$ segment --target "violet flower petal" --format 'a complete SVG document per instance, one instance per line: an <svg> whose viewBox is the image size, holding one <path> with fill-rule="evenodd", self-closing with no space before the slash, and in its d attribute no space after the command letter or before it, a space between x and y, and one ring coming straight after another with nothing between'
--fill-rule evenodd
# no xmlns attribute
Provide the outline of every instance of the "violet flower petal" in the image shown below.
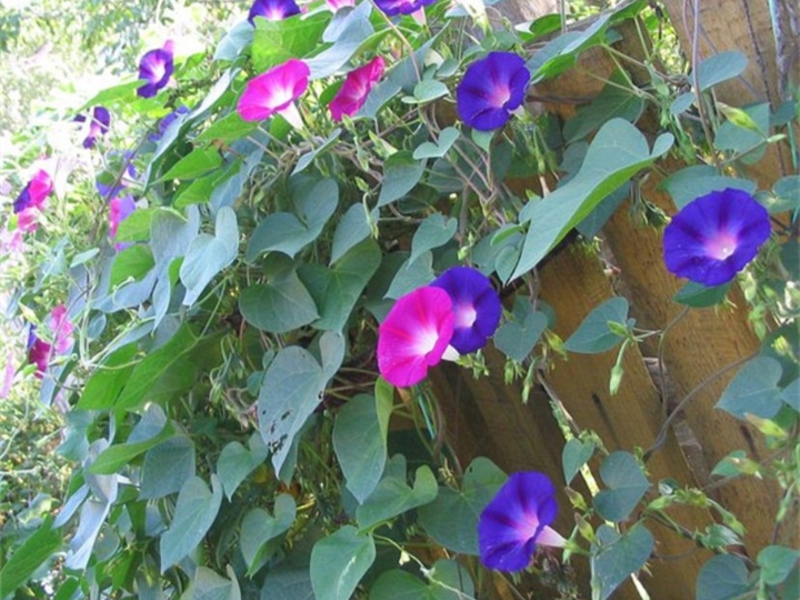
<svg viewBox="0 0 800 600"><path fill-rule="evenodd" d="M565 539L549 527L557 515L557 506L554 486L546 475L536 472L513 473L481 513L478 524L478 537L481 562L489 568L505 571L519 571L528 566L533 556L537 544L562 546Z"/></svg>
<svg viewBox="0 0 800 600"><path fill-rule="evenodd" d="M408 15L436 2L436 0L374 0L375 4L382 12L388 16L394 16L398 14Z"/></svg>
<svg viewBox="0 0 800 600"><path fill-rule="evenodd" d="M372 87L379 81L383 74L386 63L382 57L377 56L364 65L348 73L344 82L329 105L329 110L334 121L341 121L343 115L352 116L363 106Z"/></svg>
<svg viewBox="0 0 800 600"><path fill-rule="evenodd" d="M237 107L239 113L244 121L256 121L263 120L285 109L307 89L310 70L304 61L296 59L291 59L248 81Z"/></svg>
<svg viewBox="0 0 800 600"><path fill-rule="evenodd" d="M426 377L428 368L438 363L451 340L454 320L451 299L443 289L432 287L423 287L415 290L397 300L379 328L377 351L378 364L381 375L392 384L401 387L414 385Z"/></svg>
<svg viewBox="0 0 800 600"><path fill-rule="evenodd" d="M498 295L488 278L479 271L470 267L454 267L446 271L429 285L444 289L452 299L454 314L454 331L450 345L462 354L473 352L484 346L488 338L493 335L498 326L502 312L502 306Z"/></svg>
<svg viewBox="0 0 800 600"><path fill-rule="evenodd" d="M278 21L300 13L301 11L299 7L294 0L255 0L249 11L248 20L251 25L255 25L255 17L260 16L272 21Z"/></svg>
<svg viewBox="0 0 800 600"><path fill-rule="evenodd" d="M771 231L768 211L746 192L731 187L698 198L686 205L674 216L664 232L663 243L664 258L667 269L676 275L707 286L721 285L733 279L756 255L760 247L769 237Z"/></svg>
<svg viewBox="0 0 800 600"><path fill-rule="evenodd" d="M43 209L46 198L53 192L53 183L49 174L45 170L40 169L23 189L15 200L13 207L14 212L19 213L29 208Z"/></svg>
<svg viewBox="0 0 800 600"><path fill-rule="evenodd" d="M155 96L159 90L166 86L174 70L173 57L173 42L169 39L165 44L163 48L147 51L140 60L139 69L139 79L147 82L137 89L137 94L141 97L147 98Z"/></svg>
<svg viewBox="0 0 800 600"><path fill-rule="evenodd" d="M460 117L468 125L480 131L489 131L504 126L510 117L510 113L521 105L525 96L525 91L530 78L530 74L522 57L510 52L491 52L484 58L473 62L467 69L462 80L457 87L457 106Z"/></svg>

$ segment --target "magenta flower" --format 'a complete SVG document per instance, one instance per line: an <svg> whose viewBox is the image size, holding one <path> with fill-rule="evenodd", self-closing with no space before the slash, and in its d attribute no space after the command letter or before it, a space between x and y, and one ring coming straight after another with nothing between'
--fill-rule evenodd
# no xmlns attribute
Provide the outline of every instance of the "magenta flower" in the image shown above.
<svg viewBox="0 0 800 600"><path fill-rule="evenodd" d="M341 121L343 115L353 116L365 102L370 91L383 75L385 64L383 57L377 56L364 65L348 73L344 82L331 102L329 108L334 121Z"/></svg>
<svg viewBox="0 0 800 600"><path fill-rule="evenodd" d="M37 365L35 376L41 380L50 363L54 354L64 355L70 351L74 342L73 337L73 324L68 320L66 307L62 304L53 308L47 322L49 328L52 334L53 344L39 338L36 334L36 328L33 324L30 327L27 346L28 350L28 362Z"/></svg>
<svg viewBox="0 0 800 600"><path fill-rule="evenodd" d="M173 57L173 41L168 39L163 48L151 50L145 53L140 61L139 68L139 79L147 82L137 89L137 94L141 97L145 98L154 97L158 91L166 86L174 70Z"/></svg>
<svg viewBox="0 0 800 600"><path fill-rule="evenodd" d="M499 323L502 311L500 299L488 278L474 268L457 266L449 269L429 285L444 289L452 299L454 316L454 330L450 345L461 354L473 352L484 346L488 338L493 335Z"/></svg>
<svg viewBox="0 0 800 600"><path fill-rule="evenodd" d="M451 299L443 289L432 287L422 287L398 299L379 328L377 351L379 371L384 378L394 385L402 387L414 385L426 377L428 368L437 364L441 359L452 338L454 322Z"/></svg>
<svg viewBox="0 0 800 600"><path fill-rule="evenodd" d="M134 212L136 208L135 200L131 195L112 198L109 204L109 234L112 239L116 237L119 224ZM123 243L116 243L115 248L119 251L129 246L131 244Z"/></svg>
<svg viewBox="0 0 800 600"><path fill-rule="evenodd" d="M510 117L510 113L522 104L530 75L523 59L514 53L504 52L491 52L485 58L475 61L468 67L464 76L457 88L457 106L460 117L468 125L480 131L490 131L503 126Z"/></svg>
<svg viewBox="0 0 800 600"><path fill-rule="evenodd" d="M88 128L88 132L82 144L84 148L89 149L93 148L96 143L97 137L106 133L109 129L111 116L109 112L105 107L99 106L95 106L92 112L92 118ZM75 122L85 123L87 117L83 115L79 115L74 118Z"/></svg>
<svg viewBox="0 0 800 600"><path fill-rule="evenodd" d="M749 194L739 189L728 188L698 198L686 205L674 216L664 232L663 244L665 264L668 270L676 275L707 286L716 286L732 280L739 271L755 257L760 247L769 237L771 231L768 211Z"/></svg>
<svg viewBox="0 0 800 600"><path fill-rule="evenodd" d="M301 11L299 7L294 0L255 0L249 11L248 20L251 25L255 25L255 17L260 16L272 21L278 21L300 13Z"/></svg>
<svg viewBox="0 0 800 600"><path fill-rule="evenodd" d="M478 537L481 562L488 568L504 571L520 571L529 565L537 545L561 547L566 540L549 526L555 519L558 509L555 497L555 488L547 476L537 472L519 472L511 475L480 515L478 525Z"/></svg>
<svg viewBox="0 0 800 600"><path fill-rule="evenodd" d="M48 325L54 336L55 351L59 354L65 354L71 350L74 341L73 338L73 326L67 315L67 310L65 305L59 304L52 309L48 323Z"/></svg>
<svg viewBox="0 0 800 600"><path fill-rule="evenodd" d="M351 7L355 6L355 0L326 0L327 4L331 8L333 12L335 12L342 8L347 7Z"/></svg>
<svg viewBox="0 0 800 600"><path fill-rule="evenodd" d="M273 68L249 81L239 101L237 109L242 119L246 121L257 121L267 119L275 113L279 113L289 108L292 104L307 88L310 72L309 68L305 62L297 59L291 59L286 62Z"/></svg>
<svg viewBox="0 0 800 600"><path fill-rule="evenodd" d="M20 213L28 209L43 209L46 200L53 190L53 183L49 174L45 171L40 169L28 183L16 199L13 205L13 209L15 213Z"/></svg>
<svg viewBox="0 0 800 600"><path fill-rule="evenodd" d="M436 0L374 0L377 7L388 16L394 16L398 14L411 14L423 8L436 2Z"/></svg>

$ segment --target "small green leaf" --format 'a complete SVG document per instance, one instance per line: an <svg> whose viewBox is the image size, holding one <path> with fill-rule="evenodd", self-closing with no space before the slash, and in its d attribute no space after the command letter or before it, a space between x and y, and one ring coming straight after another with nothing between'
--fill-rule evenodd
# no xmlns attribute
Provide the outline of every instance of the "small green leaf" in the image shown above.
<svg viewBox="0 0 800 600"><path fill-rule="evenodd" d="M158 434L141 441L130 442L123 444L112 445L102 452L100 454L88 470L94 474L112 474L117 472L124 466L128 464L134 459L172 436L174 429L170 423L166 422L161 430Z"/></svg>
<svg viewBox="0 0 800 600"><path fill-rule="evenodd" d="M379 217L378 209L368 212L364 204L356 203L349 207L345 213L339 220L333 238L330 263L333 264L351 248L371 235L371 223L376 223Z"/></svg>
<svg viewBox="0 0 800 600"><path fill-rule="evenodd" d="M679 210L690 202L700 197L715 191L719 191L729 188L741 189L751 194L755 193L756 187L755 182L745 179L739 179L718 175L712 167L702 165L687 167L676 172L662 182L660 186L668 191Z"/></svg>
<svg viewBox="0 0 800 600"><path fill-rule="evenodd" d="M196 142L204 142L221 141L226 143L235 141L245 137L257 128L258 123L252 122L244 121L237 111L233 111L221 118L217 120L196 137ZM252 27L248 25L248 30L252 32Z"/></svg>
<svg viewBox="0 0 800 600"><path fill-rule="evenodd" d="M105 362L96 369L84 386L79 400L76 409L81 410L102 410L111 408L120 392L128 382L129 378L135 367L132 363L137 353L137 347L135 343L131 343L117 350L110 355Z"/></svg>
<svg viewBox="0 0 800 600"><path fill-rule="evenodd" d="M161 570L162 574L170 567L189 555L202 540L215 520L222 501L223 491L217 475L211 474L211 481L212 488L210 491L204 480L195 476L185 482L180 491L173 518L168 530L162 534L160 540Z"/></svg>
<svg viewBox="0 0 800 600"><path fill-rule="evenodd" d="M797 567L800 556L800 550L776 545L771 545L762 549L758 555L757 562L762 569L761 574L761 580L768 585L778 585L785 581L793 569Z"/></svg>
<svg viewBox="0 0 800 600"><path fill-rule="evenodd" d="M316 542L311 554L310 567L310 577L316 600L348 600L362 578L374 561L376 556L375 544L371 535L359 533L357 529L350 525L345 525L331 535Z"/></svg>
<svg viewBox="0 0 800 600"><path fill-rule="evenodd" d="M145 455L141 475L141 489L139 497L143 499L157 499L179 491L184 483L195 474L195 448L191 438L182 434L177 434L147 451Z"/></svg>
<svg viewBox="0 0 800 600"><path fill-rule="evenodd" d="M217 472L226 495L230 501L236 490L248 475L266 460L268 454L266 446L262 443L257 444L254 448L247 449L237 441L232 441L225 446L220 454L217 464Z"/></svg>
<svg viewBox="0 0 800 600"><path fill-rule="evenodd" d="M239 300L239 308L246 321L259 329L273 333L284 333L310 323L320 316L313 298L298 276L291 262L279 255L265 269L270 275L268 283L258 285L252 285L241 292Z"/></svg>
<svg viewBox="0 0 800 600"><path fill-rule="evenodd" d="M448 127L441 131L437 142L424 142L414 150L412 157L417 160L432 158L443 158L460 136L459 130L454 127Z"/></svg>
<svg viewBox="0 0 800 600"><path fill-rule="evenodd" d="M724 301L731 286L730 282L718 286L708 287L702 284L690 281L682 287L673 298L675 302L695 308L703 308L716 305Z"/></svg>
<svg viewBox="0 0 800 600"><path fill-rule="evenodd" d="M109 285L112 289L130 280L138 281L142 280L145 276L155 265L150 247L146 245L137 244L124 249L116 254L111 271Z"/></svg>
<svg viewBox="0 0 800 600"><path fill-rule="evenodd" d="M547 317L543 313L531 310L522 323L517 319L507 322L500 326L494 335L494 345L509 358L521 363L530 353L547 327L548 323Z"/></svg>
<svg viewBox="0 0 800 600"><path fill-rule="evenodd" d="M795 411L800 412L800 378L798 378L789 383L783 390L781 394L781 398L783 402L794 409Z"/></svg>
<svg viewBox="0 0 800 600"><path fill-rule="evenodd" d="M246 514L242 521L241 528L240 546L244 560L248 567L248 574L253 574L260 566L262 557L266 557L264 553L269 542L287 531L294 521L296 516L296 504L292 496L288 494L280 494L275 498L274 509L274 516L260 508L253 509Z"/></svg>
<svg viewBox="0 0 800 600"><path fill-rule="evenodd" d="M695 600L733 600L745 594L749 589L747 568L741 558L728 554L711 557L703 566L698 575L696 586Z"/></svg>
<svg viewBox="0 0 800 600"><path fill-rule="evenodd" d="M294 15L285 19L277 20L269 20L265 18L256 18L254 36L252 46L252 55L254 67L257 72L262 73L273 67L286 61L291 58L305 58L319 45L322 34L330 19L330 14L323 12L307 17L303 15Z"/></svg>
<svg viewBox="0 0 800 600"><path fill-rule="evenodd" d="M241 600L241 593L237 579L235 574L230 566L228 568L228 574L230 579L223 577L209 568L200 566L195 572L192 583L189 597L193 600Z"/></svg>
<svg viewBox="0 0 800 600"><path fill-rule="evenodd" d="M616 323L627 329L627 324L629 305L625 297L614 297L604 302L593 309L581 323L578 328L566 341L564 345L565 349L572 352L589 354L600 353L610 350L623 341L623 337L610 327L608 323Z"/></svg>
<svg viewBox="0 0 800 600"><path fill-rule="evenodd" d="M486 457L478 457L467 467L460 489L454 489L450 487L440 487L436 499L430 503L418 508L419 520L427 532L440 544L454 552L477 556L479 552L478 546L477 527L480 514L507 479L507 475Z"/></svg>
<svg viewBox="0 0 800 600"><path fill-rule="evenodd" d="M722 52L700 62L697 68L698 71L697 76L699 83L700 90L704 91L720 83L737 77L743 73L747 67L747 57L739 50Z"/></svg>
<svg viewBox="0 0 800 600"><path fill-rule="evenodd" d="M576 438L567 441L562 452L562 462L564 475L566 484L569 485L582 466L586 464L593 454L595 449L594 443L590 441L584 442Z"/></svg>
<svg viewBox="0 0 800 600"><path fill-rule="evenodd" d="M595 496L594 503L595 509L605 519L616 522L625 520L648 489L649 483L636 459L632 454L622 451L615 451L605 459L600 468L600 475L607 488L601 491Z"/></svg>
<svg viewBox="0 0 800 600"><path fill-rule="evenodd" d="M375 490L356 511L357 521L363 531L414 508L427 504L436 498L438 491L437 483L432 471L427 465L420 466L417 470L413 488L406 483L405 470L405 458L401 455L396 455L388 465L387 470L394 468L402 472L402 476L388 475L382 479Z"/></svg>
<svg viewBox="0 0 800 600"><path fill-rule="evenodd" d="M404 295L421 286L425 285L434 279L433 264L433 257L431 252L425 252L415 261L406 260L397 271L385 296L386 298L397 299Z"/></svg>
<svg viewBox="0 0 800 600"><path fill-rule="evenodd" d="M654 539L648 530L640 524L635 525L623 537L611 526L604 524L597 529L596 542L592 544L591 569L592 573L591 582L593 600L606 600L622 582L645 565L654 547Z"/></svg>
<svg viewBox="0 0 800 600"><path fill-rule="evenodd" d="M449 89L442 81L428 79L419 82L415 87L413 93L413 97L416 102L421 103L429 102L445 96L449 93Z"/></svg>
<svg viewBox="0 0 800 600"><path fill-rule="evenodd" d="M434 213L425 218L419 226L412 239L411 253L407 262L412 263L424 253L439 247L445 244L452 238L456 231L458 223L456 218L445 218L441 213Z"/></svg>
<svg viewBox="0 0 800 600"><path fill-rule="evenodd" d="M179 179L183 180L196 178L218 168L222 165L222 157L219 150L214 146L208 146L194 149L175 164L162 176L156 181L167 181L175 179Z"/></svg>
<svg viewBox="0 0 800 600"><path fill-rule="evenodd" d="M424 172L426 162L414 160L409 152L402 151L394 154L385 161L384 166L383 178L378 200L377 207L381 207L403 198L407 194L418 184Z"/></svg>
<svg viewBox="0 0 800 600"><path fill-rule="evenodd" d="M781 407L781 391L778 386L782 373L782 368L779 362L771 357L759 356L745 364L726 388L715 407L721 409L743 420L747 412L762 418L770 419L776 415Z"/></svg>

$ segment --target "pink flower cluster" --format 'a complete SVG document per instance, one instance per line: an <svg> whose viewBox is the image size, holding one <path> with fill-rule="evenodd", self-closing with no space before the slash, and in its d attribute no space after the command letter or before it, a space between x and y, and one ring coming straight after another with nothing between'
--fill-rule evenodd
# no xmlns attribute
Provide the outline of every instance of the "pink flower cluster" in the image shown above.
<svg viewBox="0 0 800 600"><path fill-rule="evenodd" d="M267 119L274 114L287 114L295 109L293 102L304 93L309 85L310 69L304 61L297 59L291 59L255 77L248 82L238 104L238 112L244 121L258 121ZM353 116L362 107L370 91L383 75L385 63L382 57L378 56L362 66L348 73L341 87L331 102L329 108L333 120L340 121L343 115Z"/></svg>
<svg viewBox="0 0 800 600"><path fill-rule="evenodd" d="M68 317L66 307L61 304L53 308L47 321L47 325L51 335L52 343L45 341L37 336L35 327L31 326L28 342L28 362L36 365L35 377L41 379L52 361L54 356L67 354L71 349L74 342L73 337L73 326Z"/></svg>
<svg viewBox="0 0 800 600"><path fill-rule="evenodd" d="M466 354L477 350L485 345L498 326L502 310L501 302L489 279L477 270L469 267L454 267L446 271L429 285L417 289L398 299L380 326L377 350L379 371L384 378L394 385L402 387L413 385L426 378L428 368L438 364L450 347L454 353Z"/></svg>

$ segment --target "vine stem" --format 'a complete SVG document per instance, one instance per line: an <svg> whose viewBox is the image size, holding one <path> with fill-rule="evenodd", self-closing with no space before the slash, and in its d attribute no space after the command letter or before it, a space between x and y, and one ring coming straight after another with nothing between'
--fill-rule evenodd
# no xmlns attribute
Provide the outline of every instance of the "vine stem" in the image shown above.
<svg viewBox="0 0 800 600"><path fill-rule="evenodd" d="M654 443L643 455L643 460L645 463L649 460L650 456L664 444L669 427L677 416L694 397L707 386L715 381L720 377L732 370L744 364L757 356L759 352L755 352L718 370L694 387L678 404L672 412L668 415L663 424Z"/></svg>

